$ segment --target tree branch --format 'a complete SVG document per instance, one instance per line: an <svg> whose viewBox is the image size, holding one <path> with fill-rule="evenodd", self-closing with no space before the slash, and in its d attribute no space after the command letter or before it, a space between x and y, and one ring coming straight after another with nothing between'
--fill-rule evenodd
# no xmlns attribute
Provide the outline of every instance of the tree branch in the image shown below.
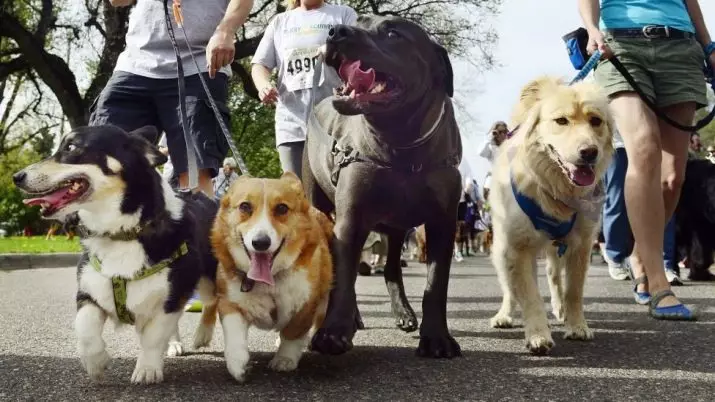
<svg viewBox="0 0 715 402"><path fill-rule="evenodd" d="M61 58L44 50L44 38L40 39L30 32L19 22L15 16L0 10L0 19L4 21L0 25L0 35L12 38L22 52L24 57L40 78L44 81L57 97L62 108L72 126L82 125L86 123L87 119L82 99L77 86L75 77L66 62ZM50 0L44 0L43 5L48 2L52 4Z"/></svg>
<svg viewBox="0 0 715 402"><path fill-rule="evenodd" d="M238 77L241 81L242 88L247 95L257 100L260 100L257 89L254 84L252 78L249 73L240 62L233 62L231 65L232 70Z"/></svg>
<svg viewBox="0 0 715 402"><path fill-rule="evenodd" d="M4 63L0 63L0 82L5 81L9 76L19 72L26 69L30 68L30 66L23 57L18 57L8 62Z"/></svg>

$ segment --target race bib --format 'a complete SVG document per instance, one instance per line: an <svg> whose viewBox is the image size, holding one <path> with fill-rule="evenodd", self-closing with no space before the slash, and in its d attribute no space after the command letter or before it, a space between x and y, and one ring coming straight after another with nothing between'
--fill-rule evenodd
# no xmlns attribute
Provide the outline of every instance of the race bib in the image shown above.
<svg viewBox="0 0 715 402"><path fill-rule="evenodd" d="M314 71L318 58L319 46L314 46L310 47L306 47L290 49L287 56L284 60L284 68L283 81L288 91L295 91L309 89L313 86ZM322 85L325 76L321 75L319 85Z"/></svg>

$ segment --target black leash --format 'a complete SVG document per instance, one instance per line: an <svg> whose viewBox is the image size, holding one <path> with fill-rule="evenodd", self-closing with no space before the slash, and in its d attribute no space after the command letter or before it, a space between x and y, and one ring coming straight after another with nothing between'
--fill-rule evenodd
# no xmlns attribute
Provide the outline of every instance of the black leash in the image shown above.
<svg viewBox="0 0 715 402"><path fill-rule="evenodd" d="M168 0L163 0L166 27L176 56L177 62L178 82L180 111L187 154L189 181L189 189L192 190L198 187L198 169L196 156L198 152L194 138L189 132L185 98L185 78L183 66L170 15L168 5ZM246 175L250 174L246 165L243 159L240 155L234 142L209 89L191 49L190 43L183 27L183 17L181 13L180 5L176 4L174 14L177 24L182 30L184 38L186 44L193 62L197 69L199 78L213 112L222 132L225 137L232 152L233 157L242 173Z"/></svg>

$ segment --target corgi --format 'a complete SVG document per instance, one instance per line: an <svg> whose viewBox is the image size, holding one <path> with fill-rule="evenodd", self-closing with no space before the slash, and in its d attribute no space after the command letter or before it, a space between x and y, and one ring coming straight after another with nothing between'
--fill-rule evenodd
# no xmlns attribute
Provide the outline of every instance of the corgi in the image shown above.
<svg viewBox="0 0 715 402"><path fill-rule="evenodd" d="M290 371L295 370L310 338L311 328L319 328L325 316L333 275L333 263L330 246L333 235L333 224L326 215L310 205L303 191L301 181L292 173L285 173L278 179L263 179L244 176L233 183L221 201L219 211L211 232L211 240L215 256L219 262L217 273L217 308L224 332L226 365L231 375L239 382L244 382L249 356L247 336L249 327L278 331L280 335L277 351L268 366L275 371Z"/></svg>

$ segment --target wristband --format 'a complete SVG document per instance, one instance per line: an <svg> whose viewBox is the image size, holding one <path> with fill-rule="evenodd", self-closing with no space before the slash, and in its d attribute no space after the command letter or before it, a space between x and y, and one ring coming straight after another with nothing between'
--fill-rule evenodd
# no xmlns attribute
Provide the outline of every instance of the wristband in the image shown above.
<svg viewBox="0 0 715 402"><path fill-rule="evenodd" d="M709 57L714 51L715 53L715 42L710 42L709 44L704 47L704 53L706 57Z"/></svg>

